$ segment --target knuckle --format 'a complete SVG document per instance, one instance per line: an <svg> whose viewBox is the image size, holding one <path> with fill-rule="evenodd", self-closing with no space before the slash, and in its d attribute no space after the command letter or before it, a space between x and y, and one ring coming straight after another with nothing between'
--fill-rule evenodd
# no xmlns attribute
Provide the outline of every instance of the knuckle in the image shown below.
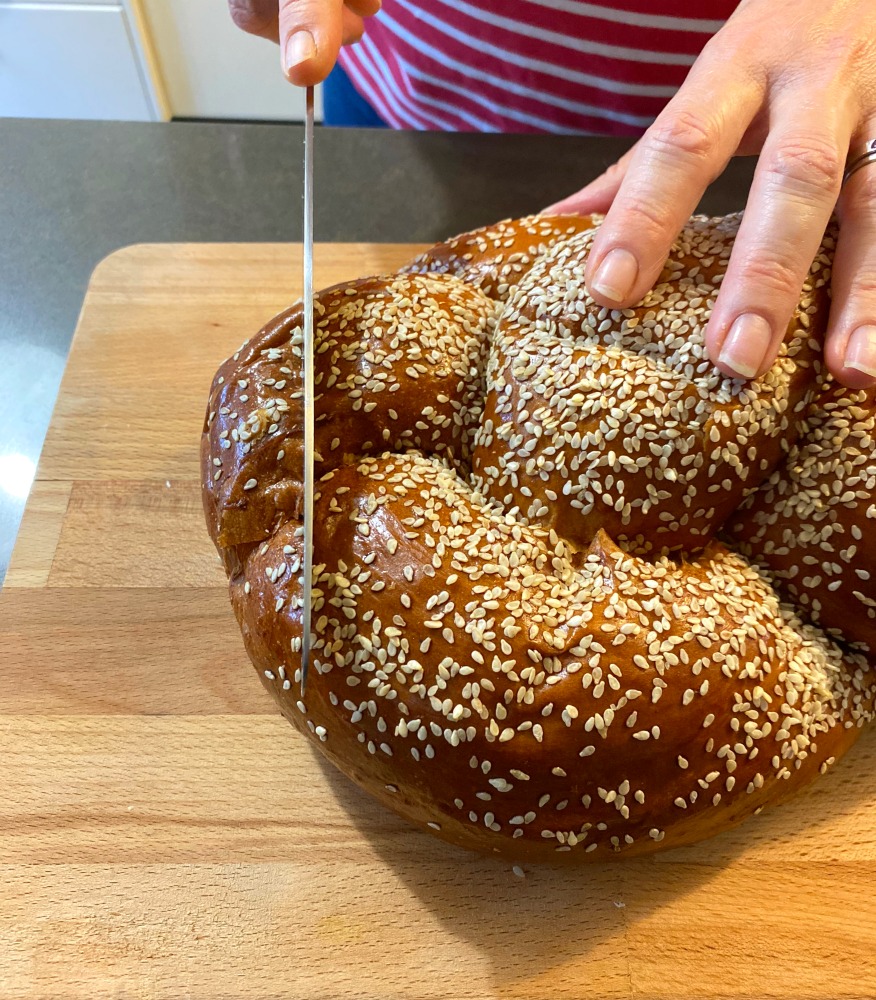
<svg viewBox="0 0 876 1000"><path fill-rule="evenodd" d="M634 196L625 201L623 207L625 218L624 225L628 233L632 233L639 242L658 241L662 242L673 227L673 215L671 206L652 198Z"/></svg>
<svg viewBox="0 0 876 1000"><path fill-rule="evenodd" d="M860 68L870 66L876 54L876 40L871 33L835 32L823 27L818 35L812 38L808 51L813 54L811 62L824 67L828 80L835 79L851 74L853 80L860 74Z"/></svg>
<svg viewBox="0 0 876 1000"><path fill-rule="evenodd" d="M826 195L835 195L841 182L844 162L836 145L826 137L814 135L795 135L787 138L779 144L769 157L765 165L767 176L784 187L790 186L808 196L822 197Z"/></svg>
<svg viewBox="0 0 876 1000"><path fill-rule="evenodd" d="M648 131L648 141L653 149L662 154L676 155L681 154L692 159L703 160L709 157L715 146L716 129L708 117L693 109L679 108L660 116Z"/></svg>
<svg viewBox="0 0 876 1000"><path fill-rule="evenodd" d="M796 302L799 297L803 281L803 277L791 261L773 256L769 257L759 254L754 254L743 263L738 285L755 293L758 300L773 302L784 300Z"/></svg>
<svg viewBox="0 0 876 1000"><path fill-rule="evenodd" d="M851 293L855 299L865 303L868 309L876 316L876 274L872 272L859 272L853 280L852 284Z"/></svg>
<svg viewBox="0 0 876 1000"><path fill-rule="evenodd" d="M619 161L615 161L604 171L603 175L606 179L614 181L622 178L626 171L626 164L623 164Z"/></svg>
<svg viewBox="0 0 876 1000"><path fill-rule="evenodd" d="M257 33L265 27L266 21L265 13L260 4L255 3L251 0L228 0L229 13L234 24L239 28L249 33Z"/></svg>
<svg viewBox="0 0 876 1000"><path fill-rule="evenodd" d="M293 15L298 19L304 21L312 18L320 13L320 7L319 3L312 0L280 0L279 5L280 17Z"/></svg>

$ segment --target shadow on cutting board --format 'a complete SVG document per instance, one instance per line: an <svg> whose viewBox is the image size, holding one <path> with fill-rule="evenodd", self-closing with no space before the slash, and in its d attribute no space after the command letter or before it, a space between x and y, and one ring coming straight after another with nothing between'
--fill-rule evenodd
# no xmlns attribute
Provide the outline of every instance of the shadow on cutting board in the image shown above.
<svg viewBox="0 0 876 1000"><path fill-rule="evenodd" d="M750 967L769 996L769 978L794 961L802 973L807 961L822 964L830 957L800 954L788 897L800 898L801 892L829 916L842 903L834 896L835 883L848 877L848 862L874 857L872 802L876 801L876 731L865 734L836 768L793 799L713 839L642 860L563 867L526 865L524 879L513 873L511 865L452 847L398 820L388 823L385 810L314 753L338 802L396 881L386 886L387 895L399 894L399 908L422 925L422 959L440 977L441 958L432 954L441 936L457 942L489 963L495 994L510 997L579 996L589 982L598 996L701 996L702 981L678 993L685 976L696 975L688 953L699 952L704 969L717 976L713 962L725 959L738 969ZM720 996L749 995L733 976ZM674 984L661 978L662 965L681 978Z"/></svg>

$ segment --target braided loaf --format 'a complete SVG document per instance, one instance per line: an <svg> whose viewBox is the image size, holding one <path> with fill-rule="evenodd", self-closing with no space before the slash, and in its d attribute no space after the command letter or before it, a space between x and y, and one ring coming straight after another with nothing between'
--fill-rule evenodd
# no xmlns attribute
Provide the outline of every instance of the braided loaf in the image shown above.
<svg viewBox="0 0 876 1000"><path fill-rule="evenodd" d="M396 275L352 281L324 291L316 299L315 666L303 701L300 694L302 405L300 304L277 317L221 367L213 383L202 442L203 493L208 526L229 574L232 601L250 657L286 717L347 775L402 816L452 842L519 860L633 855L709 837L787 795L833 764L873 715L876 681L866 658L876 653L876 440L874 395L840 389L819 367L833 240L826 235L775 365L752 384L724 378L704 356L703 330L727 263L739 218L690 220L652 293L637 308L612 312L593 303L583 285L583 265L599 220L543 217L500 224L436 246Z"/></svg>

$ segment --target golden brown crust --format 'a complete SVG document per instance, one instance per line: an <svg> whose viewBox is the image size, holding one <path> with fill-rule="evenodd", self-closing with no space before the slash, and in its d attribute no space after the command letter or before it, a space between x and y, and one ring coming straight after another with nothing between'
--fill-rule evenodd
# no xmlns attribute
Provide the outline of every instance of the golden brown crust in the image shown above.
<svg viewBox="0 0 876 1000"><path fill-rule="evenodd" d="M478 288L496 301L504 301L515 286L539 260L543 253L558 242L578 233L592 230L600 216L532 216L517 220L507 220L454 237L431 248L419 256L401 271L410 273L451 274Z"/></svg>
<svg viewBox="0 0 876 1000"><path fill-rule="evenodd" d="M317 313L317 473L314 612L315 662L304 701L300 695L300 310L283 314L220 369L212 391L202 451L207 522L229 572L232 600L250 657L285 715L351 778L401 815L451 842L516 859L589 859L642 853L708 837L795 790L842 755L874 711L875 682L863 658L842 649L777 597L768 575L710 538L729 504L722 484L733 468L732 507L770 475L797 434L815 433L800 415L815 380L813 343L799 331L823 320L824 255L775 369L750 388L713 374L700 353L709 297L684 284L702 234L716 249L706 277L712 294L733 222L691 221L662 285L664 297L630 316L605 316L558 275L579 271L589 238L585 225L528 220L455 241L419 259L458 274L405 274L350 283L320 294ZM693 494L664 491L636 522L583 512L569 489L592 451L605 493L631 500L696 470ZM638 447L627 441L618 407L627 407L648 431ZM518 254L536 230L540 248L531 260L504 262L497 243ZM653 401L662 390L676 410L659 418ZM703 498L717 482L715 511L706 513ZM683 329L672 324L693 309L699 320ZM684 449L674 445L682 433L696 440ZM603 528L628 537L620 547ZM683 544L684 555L658 554Z"/></svg>
<svg viewBox="0 0 876 1000"><path fill-rule="evenodd" d="M807 615L833 634L876 656L876 391L850 391L830 381L807 413L803 434L784 463L744 504L728 526L727 535L747 555L768 569L784 591Z"/></svg>

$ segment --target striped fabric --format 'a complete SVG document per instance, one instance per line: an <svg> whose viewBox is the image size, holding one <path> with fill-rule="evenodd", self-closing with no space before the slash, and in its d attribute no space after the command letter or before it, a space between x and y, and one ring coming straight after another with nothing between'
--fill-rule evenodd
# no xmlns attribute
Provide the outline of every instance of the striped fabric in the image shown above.
<svg viewBox="0 0 876 1000"><path fill-rule="evenodd" d="M614 5L572 0L383 0L382 10L368 21L363 42L343 50L340 61L355 86L387 123L397 128L473 131L547 132L634 135L646 128L678 88L702 47L734 9L737 0L622 0Z"/></svg>

